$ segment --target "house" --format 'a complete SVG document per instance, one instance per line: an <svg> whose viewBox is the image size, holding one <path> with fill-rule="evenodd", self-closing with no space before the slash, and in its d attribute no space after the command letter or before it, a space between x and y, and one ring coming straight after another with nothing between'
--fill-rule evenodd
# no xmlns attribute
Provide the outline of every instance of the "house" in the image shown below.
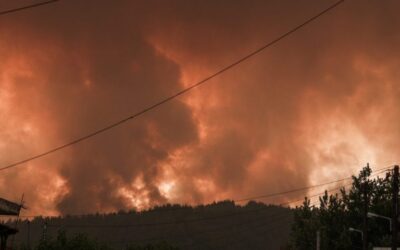
<svg viewBox="0 0 400 250"><path fill-rule="evenodd" d="M19 216L21 208L23 207L23 205L12 202L2 198L0 198L0 215L11 216ZM7 246L7 240L10 235L14 235L19 231L16 229L0 223L0 250L6 250Z"/></svg>

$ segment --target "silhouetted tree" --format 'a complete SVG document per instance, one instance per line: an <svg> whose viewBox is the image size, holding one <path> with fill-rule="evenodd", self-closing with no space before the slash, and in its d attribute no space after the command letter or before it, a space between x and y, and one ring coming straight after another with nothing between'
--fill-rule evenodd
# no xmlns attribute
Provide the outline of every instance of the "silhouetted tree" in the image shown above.
<svg viewBox="0 0 400 250"><path fill-rule="evenodd" d="M294 221L292 226L291 241L291 248L302 250L315 249L317 231L320 231L320 237L321 249L334 250L356 249L362 246L361 235L349 231L349 227L362 229L363 216L363 205L364 199L362 195L362 185L366 185L368 192L369 207L368 211L389 217L391 216L391 174L387 173L384 178L378 177L374 179L370 179L372 169L368 166L361 170L357 177L352 176L352 186L348 191L343 187L338 194L329 194L326 190L324 195L319 198L319 207L314 205L310 205L310 200L306 198L302 206L296 208L294 215ZM368 220L368 239L371 245L377 245L384 246L389 244L389 226L388 221L372 218Z"/></svg>

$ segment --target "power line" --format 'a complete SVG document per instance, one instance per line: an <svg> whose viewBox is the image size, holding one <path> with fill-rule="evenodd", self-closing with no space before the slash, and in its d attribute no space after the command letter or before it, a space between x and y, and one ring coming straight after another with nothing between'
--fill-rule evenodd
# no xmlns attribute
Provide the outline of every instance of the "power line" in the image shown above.
<svg viewBox="0 0 400 250"><path fill-rule="evenodd" d="M285 191L256 196L245 198L233 200L230 201L234 202L240 202L254 200L264 199L282 195L297 192L304 191L336 183L349 180L353 178L353 176L349 176L351 177L347 177L331 181L310 186L303 187ZM385 167L374 170L373 169L373 173L369 176L372 177L380 174L390 169L395 165L390 165ZM163 208L162 210L158 210L157 212L165 212L185 209L188 207L183 207L179 206L181 207L172 207L168 209ZM23 218L46 217L51 217L53 216L39 215L22 215L19 217ZM84 216L88 214L71 214L73 215L68 215L71 216ZM153 210L148 210L144 212L153 212ZM8 216L4 216L2 217L6 217ZM227 200L229 199L224 199Z"/></svg>
<svg viewBox="0 0 400 250"><path fill-rule="evenodd" d="M112 224L99 224L95 225L81 224L59 225L47 225L50 227L56 227L79 228L119 228L138 227L159 226L174 225L178 224L187 223L191 223L210 220L219 219L227 217L231 217L237 215L241 215L245 214L264 210L270 207L263 207L261 208L255 209L242 212L235 212L227 214L220 215L200 218L191 219L187 220L180 220L168 222L143 223L131 224L122 224L118 225ZM282 206L288 205L302 201L304 198L301 199L293 200L278 204ZM343 186L328 190L326 192L331 192L343 188L352 184L348 184ZM320 192L311 196L308 196L308 198L311 198L325 194L325 192Z"/></svg>
<svg viewBox="0 0 400 250"><path fill-rule="evenodd" d="M3 11L0 11L0 15L4 15L29 9L34 8L45 5L57 2L58 0L48 0L50 1L46 1L34 4L28 5L21 7L11 9Z"/></svg>
<svg viewBox="0 0 400 250"><path fill-rule="evenodd" d="M236 202L240 202L244 201L255 200L273 197L275 196L279 196L285 194L287 194L295 192L304 191L306 190L315 188L320 187L331 184L348 180L349 180L353 177L349 177L345 178L329 182L325 183L318 184L316 185L303 187L296 189L280 192L267 194L265 195L255 196L247 198L240 199L238 200L233 200Z"/></svg>
<svg viewBox="0 0 400 250"><path fill-rule="evenodd" d="M283 219L289 219L290 213L281 211L277 211L277 212L267 215L261 219L268 219L268 221L254 226L251 228L268 226L267 231L271 229L277 229L274 227L275 223L273 222L279 222ZM49 225L55 227L70 227L91 228L106 227L110 228L125 227L148 226L153 225L159 226L160 225L166 225L166 223L154 223L150 224L141 224L119 225ZM182 223L193 222L225 217L230 216L237 215L241 215L254 212L265 210L267 209L267 207L263 207L257 209L241 212L232 213L227 215L201 218L193 220L185 220L168 223L168 225L173 225ZM217 232L232 228L232 226L236 227L240 227L248 225L259 222L259 219L254 220L248 220L233 224L228 227L228 226L219 227L209 230L193 232L192 235L204 234ZM348 186L352 186L352 183L342 186L309 196L310 206L318 205L319 200L312 201L312 198L326 194L324 192L330 193ZM133 241L127 242L126 240L115 242L116 243L127 243L152 241L156 240L165 239L165 236L161 238L159 237L155 237L140 239L136 239ZM373 174L368 177L376 176L388 170L389 167L379 169ZM168 236L173 238L174 240L182 238L187 239L187 234L183 235L179 234L177 235ZM280 204L281 206L299 202L305 199L299 199L297 200L293 200ZM218 238L211 239L211 241L220 240L229 236L216 237ZM200 242L189 243L190 246L198 244ZM239 229L241 232L244 229ZM189 245L186 242L185 246Z"/></svg>
<svg viewBox="0 0 400 250"><path fill-rule="evenodd" d="M85 224L65 225L48 225L54 227L59 227L88 228L110 228L133 227L137 227L158 226L173 225L185 223L191 223L201 221L217 219L239 215L260 211L267 209L269 207L264 207L256 209L241 212L237 212L226 214L215 216L206 217L187 220L181 220L170 222L146 223L129 224L115 225L106 224L90 225ZM349 184L344 185L328 190L323 191L325 192L320 192L306 197L310 200L311 198L318 197L326 193L330 193L341 189L345 187L352 186L353 182ZM279 206L283 206L288 205L299 202L304 201L304 198L298 199L284 202L279 204ZM382 168L372 175L370 177L378 175L389 168Z"/></svg>
<svg viewBox="0 0 400 250"><path fill-rule="evenodd" d="M184 220L165 223L152 223L142 224L108 225L49 225L53 227L78 228L112 228L131 227L154 226L171 225L175 225L183 223L191 223L195 222L239 215L265 210L269 207L262 207L260 208L242 212L237 212L225 215L210 217L205 217L196 219L188 220ZM281 211L277 211L277 212L267 215L261 219L268 219L268 221L252 227L252 229L260 227L268 226L267 231L271 229L276 229L274 226L275 222L279 222L283 219L289 219L289 217L293 215L287 212L286 214ZM191 233L194 235L217 232L232 228L232 226L241 227L255 223L256 223L260 220L246 220L234 225L215 228L209 230ZM310 207L311 206L315 206L320 202L317 200L312 201L312 198L319 196L353 185L352 183L346 185L325 191L320 193L314 194L308 197ZM133 242L144 242L149 241L160 240L161 238L157 237L151 237L153 238L138 239ZM383 168L378 170L373 174L368 177L370 177L378 175L389 169L387 168ZM299 200L294 200L279 204L281 205L296 203L305 199L297 199ZM212 239L213 241L225 238L225 236ZM181 235L174 235L173 238L175 239L179 239ZM195 245L199 244L194 242L188 245ZM187 234L181 236L187 239ZM130 243L125 240L119 242ZM165 240L165 236L161 237ZM241 232L244 229L239 229Z"/></svg>
<svg viewBox="0 0 400 250"><path fill-rule="evenodd" d="M340 4L344 2L344 0L340 0L334 4L297 26L287 32L261 47L245 56L230 64L217 71L209 76L198 82L150 106L128 117L104 127L86 135L67 143L49 150L40 154L36 155L20 161L10 164L0 168L0 171L8 169L50 154L88 139L122 124L140 116L180 96L218 76L231 69L254 56L258 54L305 26L336 7Z"/></svg>
<svg viewBox="0 0 400 250"><path fill-rule="evenodd" d="M237 202L241 202L245 201L261 199L268 198L276 196L284 195L285 194L297 192L315 188L324 186L348 180L350 180L354 177L352 176L344 178L343 178L323 183L321 183L314 185L302 187L285 191L267 194L256 196L245 198L234 200L232 201ZM395 165L391 165L386 167L378 169L374 171L375 173L373 174L378 174L389 169L393 167Z"/></svg>

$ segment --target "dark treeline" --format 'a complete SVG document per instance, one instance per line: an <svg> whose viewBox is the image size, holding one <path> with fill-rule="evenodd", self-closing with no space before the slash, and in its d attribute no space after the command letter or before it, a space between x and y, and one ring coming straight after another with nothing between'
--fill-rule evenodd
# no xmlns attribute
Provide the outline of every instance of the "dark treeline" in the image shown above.
<svg viewBox="0 0 400 250"><path fill-rule="evenodd" d="M348 228L362 229L365 200L367 200L368 212L391 218L392 209L391 205L393 176L389 171L384 177L371 178L372 170L367 166L361 170L358 176L353 176L351 186L332 195L327 192L315 203L306 198L302 206L292 209L251 201L242 207L231 201L224 201L211 204L198 206L166 205L139 212L133 211L121 211L117 213L43 218L37 217L30 221L26 220L18 223L19 232L15 238L9 240L15 249L26 250L68 250L72 249L91 250L158 250L197 249L289 249L303 250L316 249L317 232L320 232L320 250L335 250L358 249L362 247L361 234ZM389 222L380 218L368 218L368 244L370 249L375 246L390 246Z"/></svg>
<svg viewBox="0 0 400 250"><path fill-rule="evenodd" d="M140 212L132 211L121 211L117 213L43 218L38 216L29 222L25 220L18 223L19 232L14 239L10 238L9 245L14 241L13 246L22 249L35 249L39 250L46 249L86 249L90 250L127 249L131 250L142 249L249 249L280 249L286 245L289 240L291 223L293 218L292 210L279 206L268 205L251 201L244 206L237 205L232 201L224 201L212 204L196 206L167 205L153 208L147 211ZM46 230L44 230L44 224L47 224ZM82 247L78 247L79 243Z"/></svg>
<svg viewBox="0 0 400 250"><path fill-rule="evenodd" d="M342 188L338 194L326 194L319 198L319 204L315 205L310 204L310 200L305 199L304 204L295 210L291 236L291 248L301 250L316 249L316 240L318 230L320 235L320 250L331 250L362 249L363 244L361 234L358 230L363 230L363 220L365 212L365 204L367 204L367 211L380 216L391 218L392 214L392 205L393 175L391 172L387 172L384 177L380 177L372 178L371 174L372 172L369 165L361 170L358 176L353 176L351 187L347 189ZM391 242L390 220L377 217L367 218L368 249L375 247L389 247Z"/></svg>

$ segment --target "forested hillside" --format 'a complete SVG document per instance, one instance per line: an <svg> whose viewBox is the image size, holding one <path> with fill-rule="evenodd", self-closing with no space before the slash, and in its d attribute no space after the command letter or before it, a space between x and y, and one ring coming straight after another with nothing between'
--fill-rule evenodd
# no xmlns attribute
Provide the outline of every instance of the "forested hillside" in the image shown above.
<svg viewBox="0 0 400 250"><path fill-rule="evenodd" d="M175 205L168 205L141 212L132 211L109 214L102 214L45 218L38 217L29 222L25 220L19 222L18 227L20 231L14 239L14 246L25 246L29 244L33 247L37 246L44 233L47 240L56 239L58 232L65 232L68 237L72 238L79 234L83 234L89 239L102 245L103 243L113 249L126 249L130 246L143 246L149 244L157 244L162 243L182 249L279 249L287 244L289 237L292 218L292 213L291 209L261 203L251 202L244 206L237 206L232 200L194 207ZM43 230L46 223L48 228Z"/></svg>

